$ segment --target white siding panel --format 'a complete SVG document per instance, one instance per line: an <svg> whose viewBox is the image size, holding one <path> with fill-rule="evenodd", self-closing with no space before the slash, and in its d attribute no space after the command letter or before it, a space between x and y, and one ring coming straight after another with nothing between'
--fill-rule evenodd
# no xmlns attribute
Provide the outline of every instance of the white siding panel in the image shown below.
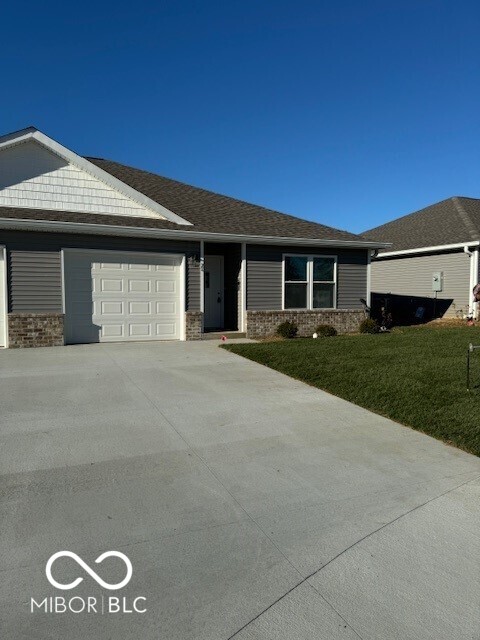
<svg viewBox="0 0 480 640"><path fill-rule="evenodd" d="M408 296L435 297L432 288L432 277L434 272L443 271L443 291L437 294L438 299L452 299L453 301L445 316L454 316L459 312L467 312L469 301L470 277L470 257L462 251L454 253L432 254L420 256L411 256L393 259L381 259L372 262L371 271L371 282L372 292L381 293L389 293Z"/></svg>
<svg viewBox="0 0 480 640"><path fill-rule="evenodd" d="M158 214L135 202L84 171L68 163L35 142L27 142L2 151L0 155L0 206L23 207L51 210L60 210L103 214L162 218Z"/></svg>

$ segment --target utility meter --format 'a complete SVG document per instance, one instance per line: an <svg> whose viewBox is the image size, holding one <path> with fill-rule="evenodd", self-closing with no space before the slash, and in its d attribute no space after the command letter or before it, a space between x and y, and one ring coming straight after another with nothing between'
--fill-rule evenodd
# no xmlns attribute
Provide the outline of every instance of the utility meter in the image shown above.
<svg viewBox="0 0 480 640"><path fill-rule="evenodd" d="M443 272L434 272L432 276L432 291L437 292L441 292L443 288Z"/></svg>

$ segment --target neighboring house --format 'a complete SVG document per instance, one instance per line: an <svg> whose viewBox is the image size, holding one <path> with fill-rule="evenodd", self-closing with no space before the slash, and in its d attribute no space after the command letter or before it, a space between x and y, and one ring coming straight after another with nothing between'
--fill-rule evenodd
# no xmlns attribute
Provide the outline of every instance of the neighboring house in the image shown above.
<svg viewBox="0 0 480 640"><path fill-rule="evenodd" d="M244 332L251 337L260 337L273 333L279 323L288 318L298 323L301 336L311 334L319 323L330 323L340 331L355 330L363 316L360 298L369 298L368 277L371 251L385 244L217 194L107 160L80 157L32 127L0 138L0 345L16 347L118 341L171 340L199 339L208 330Z"/></svg>
<svg viewBox="0 0 480 640"><path fill-rule="evenodd" d="M460 317L477 314L472 293L473 287L479 282L480 200L466 197L452 197L361 234L371 241L387 241L392 243L391 247L380 251L377 257L372 261L371 276L371 289L377 294L392 294L404 297L407 305L411 297L418 306L430 303L431 314L435 316Z"/></svg>

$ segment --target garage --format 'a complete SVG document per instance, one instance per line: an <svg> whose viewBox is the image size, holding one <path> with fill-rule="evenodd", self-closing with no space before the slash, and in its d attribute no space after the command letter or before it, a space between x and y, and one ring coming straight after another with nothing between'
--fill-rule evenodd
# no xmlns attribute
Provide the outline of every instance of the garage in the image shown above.
<svg viewBox="0 0 480 640"><path fill-rule="evenodd" d="M160 340L178 340L183 338L184 280L184 256L176 254L142 254L122 252L79 250L62 250L64 281L65 337L66 344Z"/></svg>

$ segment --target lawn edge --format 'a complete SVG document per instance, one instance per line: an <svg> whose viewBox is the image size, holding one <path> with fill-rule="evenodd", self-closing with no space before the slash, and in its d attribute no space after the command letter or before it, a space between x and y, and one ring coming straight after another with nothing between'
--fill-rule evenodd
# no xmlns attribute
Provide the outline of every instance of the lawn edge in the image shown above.
<svg viewBox="0 0 480 640"><path fill-rule="evenodd" d="M319 390L335 398L337 398L391 421L401 427L406 428L421 434L445 445L468 454L480 460L480 455L466 448L460 446L451 441L440 438L428 433L421 429L394 419L390 416L379 411L355 402L334 393L328 390L297 377L287 373L239 353L232 351L232 348L244 345L226 344L220 344L219 347L232 354L239 357L287 377L291 379L306 385L311 388Z"/></svg>

